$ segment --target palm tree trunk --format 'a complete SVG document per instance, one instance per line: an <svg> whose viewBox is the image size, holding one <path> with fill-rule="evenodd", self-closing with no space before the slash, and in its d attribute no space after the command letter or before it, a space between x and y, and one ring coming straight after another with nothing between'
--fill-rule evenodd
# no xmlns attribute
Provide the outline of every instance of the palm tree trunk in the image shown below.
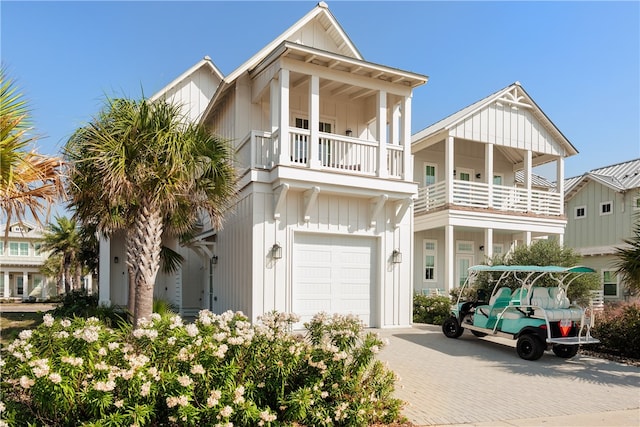
<svg viewBox="0 0 640 427"><path fill-rule="evenodd" d="M78 260L77 262L76 260L76 264L74 280L76 289L83 289L82 282L82 267Z"/></svg>
<svg viewBox="0 0 640 427"><path fill-rule="evenodd" d="M145 205L135 220L133 230L133 238L137 252L134 279L136 292L135 297L134 326L143 318L149 319L153 310L153 297L155 281L160 264L161 241L163 229L162 213L159 209L150 209Z"/></svg>
<svg viewBox="0 0 640 427"><path fill-rule="evenodd" d="M126 234L125 242L126 248L126 258L128 281L128 296L127 305L128 317L131 322L133 322L133 318L135 311L136 302L135 279L135 267L138 263L136 256L137 252L134 247L134 243L132 238L133 232L129 230Z"/></svg>
<svg viewBox="0 0 640 427"><path fill-rule="evenodd" d="M70 260L66 257L65 256L64 265L64 273L65 293L69 294L71 290L71 265Z"/></svg>

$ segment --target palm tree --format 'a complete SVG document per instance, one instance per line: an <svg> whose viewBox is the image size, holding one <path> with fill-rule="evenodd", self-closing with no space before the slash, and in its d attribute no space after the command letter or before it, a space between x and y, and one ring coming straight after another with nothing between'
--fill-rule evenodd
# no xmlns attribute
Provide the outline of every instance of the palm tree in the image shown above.
<svg viewBox="0 0 640 427"><path fill-rule="evenodd" d="M636 292L640 290L640 218L637 218L633 231L634 235L632 238L623 240L626 246L616 248L615 254L617 258L616 265L617 269L616 273L620 275L631 292Z"/></svg>
<svg viewBox="0 0 640 427"><path fill-rule="evenodd" d="M231 161L231 147L227 142L211 134L201 125L187 124L180 112L180 107L162 100L152 103L147 100L107 99L104 108L92 122L77 130L67 143L65 153L71 165L70 178L71 205L76 208L76 214L83 222L95 225L99 233L107 236L120 229L126 230L127 264L131 280L135 287L134 322L151 316L154 284L160 264L161 240L164 231L178 236L193 230L200 214L207 212L213 227L220 227L224 213L235 195L236 176Z"/></svg>
<svg viewBox="0 0 640 427"><path fill-rule="evenodd" d="M0 207L6 219L5 241L8 235L9 227L14 216L17 221L24 221L28 212L38 224L42 225L41 217L48 218L50 206L64 196L62 173L63 162L60 158L41 155L33 151L28 151L29 146L35 142L36 138L30 135L28 104L21 93L19 93L14 81L6 76L5 68L0 68Z"/></svg>
<svg viewBox="0 0 640 427"><path fill-rule="evenodd" d="M82 266L79 259L81 251L81 238L80 231L75 220L64 217L56 217L56 223L50 224L43 237L42 249L50 252L55 255L59 255L62 269L63 269L62 279L65 293L69 293L72 289L76 289L80 287L82 272ZM74 273L72 276L72 269Z"/></svg>

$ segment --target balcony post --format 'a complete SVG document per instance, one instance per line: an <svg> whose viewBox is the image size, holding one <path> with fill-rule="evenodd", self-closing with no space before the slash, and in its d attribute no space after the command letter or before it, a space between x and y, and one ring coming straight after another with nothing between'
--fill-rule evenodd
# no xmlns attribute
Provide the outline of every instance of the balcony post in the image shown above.
<svg viewBox="0 0 640 427"><path fill-rule="evenodd" d="M484 250L485 256L490 260L493 256L493 228L486 228L484 234L485 234L484 239Z"/></svg>
<svg viewBox="0 0 640 427"><path fill-rule="evenodd" d="M455 246L454 237L454 226L449 224L445 226L445 284L444 282L446 295L450 290L456 287L455 282L455 257L454 244Z"/></svg>
<svg viewBox="0 0 640 427"><path fill-rule="evenodd" d="M289 164L290 160L289 137L289 69L280 69L279 74L279 112L278 116L279 120L279 147L280 155L279 164Z"/></svg>
<svg viewBox="0 0 640 427"><path fill-rule="evenodd" d="M488 207L492 208L494 207L493 192L493 184L494 155L493 144L487 143L485 146L485 181L487 185L488 197Z"/></svg>
<svg viewBox="0 0 640 427"><path fill-rule="evenodd" d="M559 202L560 206L559 207L561 216L565 214L564 207L564 194L565 190L564 185L564 157L558 157L556 161L556 179L557 187L556 189L558 193L559 197Z"/></svg>
<svg viewBox="0 0 640 427"><path fill-rule="evenodd" d="M3 297L6 298L10 297L10 282L9 271L7 270L2 273L3 275ZM0 244L5 244L1 242L0 242Z"/></svg>
<svg viewBox="0 0 640 427"><path fill-rule="evenodd" d="M382 90L378 92L377 99L377 122L376 127L378 142L378 152L377 167L378 171L377 175L382 178L386 178L388 176L387 161L387 126L386 128L387 120L387 92Z"/></svg>
<svg viewBox="0 0 640 427"><path fill-rule="evenodd" d="M454 176L454 137L449 135L445 141L445 176L444 180L445 182L445 204L450 205L453 203L453 186L455 177Z"/></svg>
<svg viewBox="0 0 640 427"><path fill-rule="evenodd" d="M320 94L319 85L319 77L316 75L311 75L309 85L309 126L310 134L308 152L309 166L313 169L318 169L321 164L320 154L323 148L320 147L319 134L319 126L320 116L319 112L320 106L319 98ZM324 149L328 149L328 147L324 147Z"/></svg>
<svg viewBox="0 0 640 427"><path fill-rule="evenodd" d="M401 117L402 122L401 131L401 139L400 143L403 148L403 162L404 172L403 177L405 181L413 181L413 158L411 150L411 116L412 96L405 96L403 99Z"/></svg>
<svg viewBox="0 0 640 427"><path fill-rule="evenodd" d="M531 181L532 183L531 175L532 177L532 151L527 149L524 161L525 170L524 177L525 183L525 187L527 192L526 201L526 211L529 212L531 211L532 200L532 196L531 192L532 188Z"/></svg>

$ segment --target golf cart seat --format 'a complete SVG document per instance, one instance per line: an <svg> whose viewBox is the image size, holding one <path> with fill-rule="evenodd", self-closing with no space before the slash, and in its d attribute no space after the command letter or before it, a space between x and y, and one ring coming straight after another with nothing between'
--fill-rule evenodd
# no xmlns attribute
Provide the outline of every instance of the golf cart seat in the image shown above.
<svg viewBox="0 0 640 427"><path fill-rule="evenodd" d="M546 316L549 321L570 320L581 321L582 314L581 310L569 308L569 303L567 297L558 296L558 288L556 288L554 298L551 297L549 288L543 287L535 287L532 289L531 304L534 308L534 312L533 317L540 318L544 318Z"/></svg>

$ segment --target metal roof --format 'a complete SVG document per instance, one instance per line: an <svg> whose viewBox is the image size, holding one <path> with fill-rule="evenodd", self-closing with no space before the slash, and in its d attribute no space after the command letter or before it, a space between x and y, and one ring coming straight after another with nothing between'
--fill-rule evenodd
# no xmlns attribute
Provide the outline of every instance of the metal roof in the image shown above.
<svg viewBox="0 0 640 427"><path fill-rule="evenodd" d="M565 179L565 194L566 198L570 198L582 188L588 181L595 181L612 189L619 192L625 192L633 189L640 188L640 158L591 170L582 175Z"/></svg>
<svg viewBox="0 0 640 427"><path fill-rule="evenodd" d="M532 179L532 186L540 188L555 188L555 183L553 183L544 177L536 174L532 173L531 177ZM515 174L515 181L518 183L524 183L524 170L518 170Z"/></svg>

